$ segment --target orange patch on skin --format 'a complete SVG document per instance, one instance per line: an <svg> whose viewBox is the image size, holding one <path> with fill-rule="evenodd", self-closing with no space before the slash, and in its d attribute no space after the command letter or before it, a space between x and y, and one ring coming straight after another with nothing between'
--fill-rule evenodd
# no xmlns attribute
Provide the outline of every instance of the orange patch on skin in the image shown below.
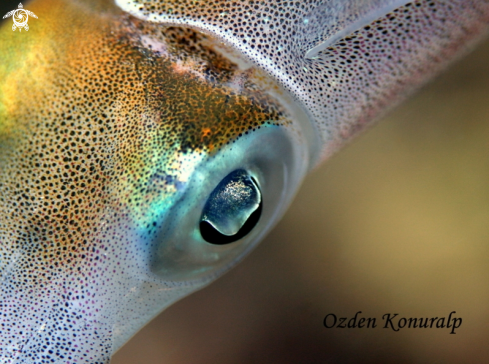
<svg viewBox="0 0 489 364"><path fill-rule="evenodd" d="M210 128L203 128L202 131L202 137L205 138L211 135L212 131Z"/></svg>
<svg viewBox="0 0 489 364"><path fill-rule="evenodd" d="M0 174L0 183L10 189L3 206L16 206L12 213L2 212L7 231L24 231L27 227L36 234L38 241L33 256L70 263L90 247L88 243L99 232L97 228L107 212L133 215L142 224L152 220L152 203L171 200L180 171L185 168L185 155L191 152L213 154L222 146L266 123L286 124L287 120L277 102L257 87L244 88L239 91L222 85L239 70L229 61L201 44L205 37L188 29L162 28L111 12L99 16L74 2L46 0L43 6L31 8L40 17L36 25L42 32L37 35L33 30L28 36L39 37L40 45L27 50L37 53L24 55L31 61L10 79L3 78L3 87L16 89L8 114L17 116L9 120L11 125L26 125L13 153L3 162L8 167ZM171 58L145 48L141 37L148 34L159 37L158 41L166 42ZM18 80L28 80L30 72L35 72L35 80L24 84ZM244 81L251 84L251 76Z"/></svg>

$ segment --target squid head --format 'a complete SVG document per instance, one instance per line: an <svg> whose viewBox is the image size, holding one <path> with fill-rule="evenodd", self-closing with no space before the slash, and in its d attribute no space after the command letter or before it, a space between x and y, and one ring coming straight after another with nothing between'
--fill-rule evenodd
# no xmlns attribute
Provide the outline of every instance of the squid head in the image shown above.
<svg viewBox="0 0 489 364"><path fill-rule="evenodd" d="M6 20L0 31L0 355L1 363L107 363L114 352L156 314L175 301L216 279L245 256L281 217L306 173L443 67L448 61L467 49L486 31L489 18L489 2L477 0L370 0L247 1L139 0L36 0L24 5L37 16L27 32L14 32Z"/></svg>

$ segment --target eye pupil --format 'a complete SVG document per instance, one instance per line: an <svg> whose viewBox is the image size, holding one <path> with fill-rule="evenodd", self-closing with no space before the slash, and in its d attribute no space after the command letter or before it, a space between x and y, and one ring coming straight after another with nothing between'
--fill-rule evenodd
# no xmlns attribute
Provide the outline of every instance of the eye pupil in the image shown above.
<svg viewBox="0 0 489 364"><path fill-rule="evenodd" d="M240 169L230 173L222 180L209 196L203 211L200 224L200 231L204 240L210 243L219 245L231 243L242 238L251 232L258 222L260 218L262 210L262 201L261 192L255 180L244 170Z"/></svg>
<svg viewBox="0 0 489 364"><path fill-rule="evenodd" d="M206 221L201 221L200 226L200 231L202 236L207 242L218 245L223 245L231 243L241 239L249 233L255 226L258 222L261 215L262 208L262 204L260 204L257 210L255 210L237 234L231 236L227 236L221 233L214 228L211 224Z"/></svg>

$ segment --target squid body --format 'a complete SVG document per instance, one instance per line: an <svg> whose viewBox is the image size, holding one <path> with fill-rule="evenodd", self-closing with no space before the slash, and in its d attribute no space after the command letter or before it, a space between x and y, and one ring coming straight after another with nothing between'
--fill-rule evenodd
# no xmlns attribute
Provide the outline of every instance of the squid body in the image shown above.
<svg viewBox="0 0 489 364"><path fill-rule="evenodd" d="M333 153L365 127L482 37L489 25L489 2L484 0L267 0L201 0L35 0L24 5L39 18L30 20L29 31L12 31L11 18L3 22L0 38L0 363L109 363L111 355L154 316L175 301L216 279L246 255L280 218L307 172Z"/></svg>

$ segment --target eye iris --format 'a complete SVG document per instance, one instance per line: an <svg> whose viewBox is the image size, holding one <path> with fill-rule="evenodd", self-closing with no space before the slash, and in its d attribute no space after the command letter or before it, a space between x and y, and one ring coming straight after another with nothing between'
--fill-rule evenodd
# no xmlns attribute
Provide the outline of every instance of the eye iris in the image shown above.
<svg viewBox="0 0 489 364"><path fill-rule="evenodd" d="M262 201L261 192L257 184L251 176L244 170L240 169L233 172L226 176L213 191L209 197L204 208L200 224L200 231L203 238L208 242L214 244L227 244L239 240L250 232L258 222L261 214L262 206Z"/></svg>

